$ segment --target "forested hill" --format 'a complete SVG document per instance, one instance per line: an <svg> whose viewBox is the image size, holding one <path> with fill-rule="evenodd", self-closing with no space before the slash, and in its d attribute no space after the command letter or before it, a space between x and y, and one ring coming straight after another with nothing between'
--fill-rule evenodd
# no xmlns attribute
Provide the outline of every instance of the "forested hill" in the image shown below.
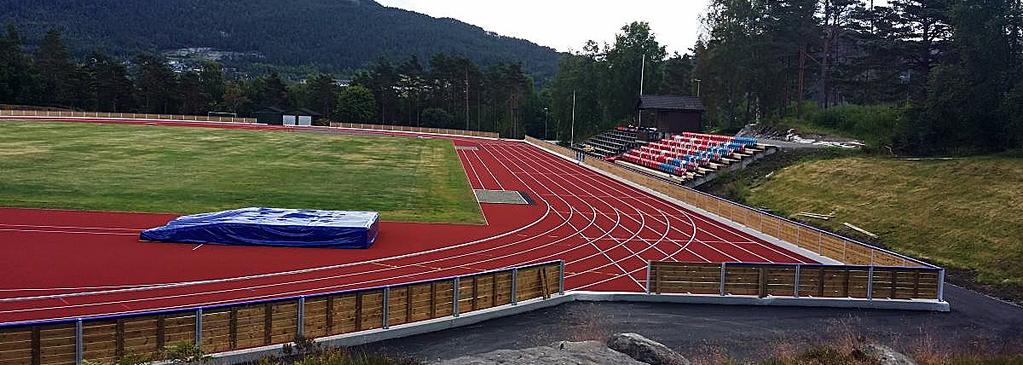
<svg viewBox="0 0 1023 365"><path fill-rule="evenodd" d="M54 27L61 29L69 46L79 54L97 49L129 57L140 51L158 51L189 47L208 47L237 52L257 52L266 58L260 62L285 65L311 65L326 69L339 70L359 68L383 56L397 61L413 55L423 59L440 52L466 56L483 65L521 62L527 71L542 75L552 75L556 70L559 56L555 50L523 40L501 36L453 19L440 19L400 9L385 7L370 0L91 0L8 0L0 2L0 22L15 22L30 46L39 41L47 30Z"/></svg>

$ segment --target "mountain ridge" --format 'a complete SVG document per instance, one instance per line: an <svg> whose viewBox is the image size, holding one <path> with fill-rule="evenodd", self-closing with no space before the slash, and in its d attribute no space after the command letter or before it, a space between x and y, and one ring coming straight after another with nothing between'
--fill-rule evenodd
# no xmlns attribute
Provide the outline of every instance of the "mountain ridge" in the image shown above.
<svg viewBox="0 0 1023 365"><path fill-rule="evenodd" d="M96 0L85 2L75 0L11 0L0 3L0 22L14 22L31 46L50 28L61 29L70 48L79 54L99 50L123 56L141 52L153 52L192 47L207 47L236 52L258 52L266 57L265 62L288 66L311 66L328 71L354 70L382 57L397 61L414 55L424 60L437 53L464 55L483 65L502 63L522 63L525 69L536 75L550 76L556 71L559 54L556 50L521 39L503 36L453 18L436 18L423 14L382 5L372 0L295 0L284 2L269 0L224 0L215 2L199 0Z"/></svg>

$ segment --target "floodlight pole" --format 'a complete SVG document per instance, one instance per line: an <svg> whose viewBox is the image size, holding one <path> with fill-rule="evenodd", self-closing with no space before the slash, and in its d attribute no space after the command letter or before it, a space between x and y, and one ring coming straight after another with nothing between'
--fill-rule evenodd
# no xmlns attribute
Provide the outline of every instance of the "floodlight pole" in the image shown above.
<svg viewBox="0 0 1023 365"><path fill-rule="evenodd" d="M642 97L644 92L645 74L645 66L646 56L645 53L642 57L640 87L639 96ZM642 110L638 110L638 127L642 129Z"/></svg>
<svg viewBox="0 0 1023 365"><path fill-rule="evenodd" d="M544 108L545 114L545 119L544 136L544 140L547 141L548 139L548 134L549 114L549 109L550 108L546 107Z"/></svg>
<svg viewBox="0 0 1023 365"><path fill-rule="evenodd" d="M576 117L576 93L577 92L573 91L572 113L571 134L571 146L575 147L574 146L574 139L575 129L574 129Z"/></svg>

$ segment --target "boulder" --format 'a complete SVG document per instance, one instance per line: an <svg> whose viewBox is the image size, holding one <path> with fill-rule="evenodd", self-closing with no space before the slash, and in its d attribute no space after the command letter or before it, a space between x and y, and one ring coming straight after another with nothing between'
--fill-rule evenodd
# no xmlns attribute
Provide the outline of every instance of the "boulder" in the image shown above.
<svg viewBox="0 0 1023 365"><path fill-rule="evenodd" d="M433 363L439 365L522 365L545 364L572 365L597 364L602 365L646 365L643 363L635 360L624 354L608 349L606 345L597 341L573 342L562 341L550 345L517 350L499 350L482 354L465 356Z"/></svg>
<svg viewBox="0 0 1023 365"><path fill-rule="evenodd" d="M917 363L909 357L890 348L889 347L877 344L869 344L862 349L863 353L869 358L877 360L880 365L917 365Z"/></svg>
<svg viewBox="0 0 1023 365"><path fill-rule="evenodd" d="M611 336L608 341L607 346L611 349L625 354L638 361L652 365L690 365L690 363L686 358L662 344L635 333L619 333Z"/></svg>

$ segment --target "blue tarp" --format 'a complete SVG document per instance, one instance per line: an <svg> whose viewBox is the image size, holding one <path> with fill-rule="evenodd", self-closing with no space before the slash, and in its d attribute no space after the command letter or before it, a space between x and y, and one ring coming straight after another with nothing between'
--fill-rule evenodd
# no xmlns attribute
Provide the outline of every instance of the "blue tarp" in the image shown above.
<svg viewBox="0 0 1023 365"><path fill-rule="evenodd" d="M173 220L164 226L143 231L140 235L141 240L168 242L269 246L332 248L367 248L372 245L379 231L379 214L375 212L363 212L254 208L241 209L184 216Z"/></svg>

